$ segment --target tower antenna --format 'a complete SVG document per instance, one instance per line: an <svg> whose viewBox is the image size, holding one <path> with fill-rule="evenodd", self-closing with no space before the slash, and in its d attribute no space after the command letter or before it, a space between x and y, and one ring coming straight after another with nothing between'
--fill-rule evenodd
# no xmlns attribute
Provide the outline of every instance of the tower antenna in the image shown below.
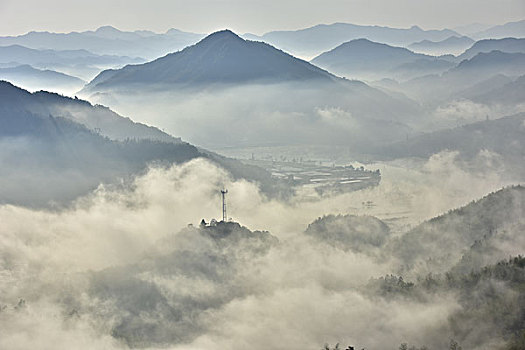
<svg viewBox="0 0 525 350"><path fill-rule="evenodd" d="M222 198L222 202L223 222L226 222L227 218L226 203L225 196L228 192L228 190L226 189L222 189L221 192Z"/></svg>

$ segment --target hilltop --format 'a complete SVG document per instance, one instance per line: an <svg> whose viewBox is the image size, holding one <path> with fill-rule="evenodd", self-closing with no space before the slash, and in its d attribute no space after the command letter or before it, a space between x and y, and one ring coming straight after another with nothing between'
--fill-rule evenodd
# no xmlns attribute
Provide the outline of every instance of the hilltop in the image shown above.
<svg viewBox="0 0 525 350"><path fill-rule="evenodd" d="M113 336L123 340L132 347L161 346L170 343L188 342L203 333L209 326L206 315L222 307L240 297L249 296L250 290L245 285L246 278L243 273L245 267L253 265L256 260L267 255L270 249L280 244L278 239L267 231L252 231L236 222L218 222L215 226L189 227L162 239L136 263L95 272L89 275L87 293L99 303L108 305L108 308L80 308L79 312L93 315L105 319L113 320L111 332ZM163 286L161 280L183 281L187 292ZM136 336L136 332L147 328L140 338ZM78 306L78 299L74 296L70 303ZM144 279L144 276L155 276L155 280ZM208 286L205 291L200 287L204 285ZM147 297L147 302L140 301ZM197 289L200 293L192 293Z"/></svg>
<svg viewBox="0 0 525 350"><path fill-rule="evenodd" d="M453 66L453 64L445 60L431 56L414 52L402 47L396 47L385 44L374 42L367 39L357 39L342 44L333 49L314 58L311 62L332 72L339 75L349 77L365 77L382 78L396 75L396 70L400 69L406 71L413 65L417 65L419 69L418 75L441 72Z"/></svg>
<svg viewBox="0 0 525 350"><path fill-rule="evenodd" d="M304 61L283 52L265 43L244 40L229 30L224 30L209 35L199 42L178 52L172 53L148 63L136 65L129 65L119 70L108 70L101 73L86 86L86 90L90 91L111 89L115 87L164 85L187 85L220 83L227 84L239 84L251 82L273 83L278 82L310 80L328 80L336 78L330 74Z"/></svg>
<svg viewBox="0 0 525 350"><path fill-rule="evenodd" d="M506 187L479 200L472 202L461 208L453 210L423 223L414 228L390 243L389 251L400 260L400 273L404 271L408 274L444 273L452 269L463 272L468 272L496 262L506 258L510 254L521 254L522 240L522 233L525 228L525 188L522 186ZM505 247L515 247L512 253Z"/></svg>

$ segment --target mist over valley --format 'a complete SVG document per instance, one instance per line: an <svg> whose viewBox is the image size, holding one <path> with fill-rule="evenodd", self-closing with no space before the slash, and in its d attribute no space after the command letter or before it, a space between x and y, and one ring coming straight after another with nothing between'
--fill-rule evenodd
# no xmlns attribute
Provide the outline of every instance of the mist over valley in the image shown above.
<svg viewBox="0 0 525 350"><path fill-rule="evenodd" d="M410 25L391 25L387 22L345 21L323 23L324 11L313 12L316 21L293 30L265 16L260 4L244 4L267 21L267 32L242 31L242 20L220 12L198 31L169 23L166 30L157 30L146 9L131 1L123 12L126 26L96 26L106 15L88 21L91 29L74 26L62 32L38 28L22 34L0 33L0 349L291 349L510 350L525 349L525 21L512 16L479 23L471 13L457 25L425 26L425 16L414 7ZM84 5L68 5L63 12L72 16ZM198 23L197 17L181 3L180 11ZM298 18L318 6L289 14Z"/></svg>

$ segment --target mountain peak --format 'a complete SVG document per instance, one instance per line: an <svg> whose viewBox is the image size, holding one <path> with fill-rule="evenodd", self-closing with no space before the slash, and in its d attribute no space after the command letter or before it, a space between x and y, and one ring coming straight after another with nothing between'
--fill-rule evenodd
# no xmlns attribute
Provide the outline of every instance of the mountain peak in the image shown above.
<svg viewBox="0 0 525 350"><path fill-rule="evenodd" d="M166 34L178 34L183 33L182 31L176 28L171 28L166 31Z"/></svg>
<svg viewBox="0 0 525 350"><path fill-rule="evenodd" d="M366 38L357 38L359 39L354 39L347 42L348 43L359 43L374 44L378 44Z"/></svg>
<svg viewBox="0 0 525 350"><path fill-rule="evenodd" d="M0 80L0 91L3 93L7 93L5 92L10 90L14 91L26 91L16 86L10 82L5 80ZM27 94L30 94L28 91Z"/></svg>
<svg viewBox="0 0 525 350"><path fill-rule="evenodd" d="M102 26L97 29L96 29L95 33L103 34L106 33L121 33L121 31L116 28L109 25L105 25L107 26Z"/></svg>
<svg viewBox="0 0 525 350"><path fill-rule="evenodd" d="M222 39L220 40L228 39L232 39L244 41L244 40L232 31L228 29L224 29L210 34L201 41L210 40L217 40Z"/></svg>
<svg viewBox="0 0 525 350"><path fill-rule="evenodd" d="M126 83L169 84L198 84L221 83L272 82L278 82L317 79L328 80L335 78L331 74L302 60L296 58L265 43L245 40L230 30L226 29L212 33L196 44L181 51L169 54L154 61L140 65L124 67L120 70L104 71L89 84L89 89L99 86L105 88L111 85L122 85Z"/></svg>
<svg viewBox="0 0 525 350"><path fill-rule="evenodd" d="M409 51L404 48L391 46L387 44L375 42L365 38L360 38L358 39L354 39L344 43L335 48L329 52L340 50L350 50L354 51L359 50L396 50ZM321 56L325 54L321 54Z"/></svg>
<svg viewBox="0 0 525 350"><path fill-rule="evenodd" d="M201 41L196 44L196 46L203 48L211 49L223 46L230 47L237 47L247 42L232 31L228 29L224 29L210 34L202 39Z"/></svg>
<svg viewBox="0 0 525 350"><path fill-rule="evenodd" d="M234 32L229 29L225 29L221 30L214 32L208 36L221 35L231 35L237 37L238 37Z"/></svg>

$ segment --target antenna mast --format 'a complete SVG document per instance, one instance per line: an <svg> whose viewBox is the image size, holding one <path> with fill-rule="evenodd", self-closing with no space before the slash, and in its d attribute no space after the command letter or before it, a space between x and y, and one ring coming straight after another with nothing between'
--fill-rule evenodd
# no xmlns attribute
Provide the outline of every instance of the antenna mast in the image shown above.
<svg viewBox="0 0 525 350"><path fill-rule="evenodd" d="M227 189L223 189L221 190L222 200L222 206L223 218L223 222L226 222L227 218L226 205L225 196L228 192L228 190Z"/></svg>

